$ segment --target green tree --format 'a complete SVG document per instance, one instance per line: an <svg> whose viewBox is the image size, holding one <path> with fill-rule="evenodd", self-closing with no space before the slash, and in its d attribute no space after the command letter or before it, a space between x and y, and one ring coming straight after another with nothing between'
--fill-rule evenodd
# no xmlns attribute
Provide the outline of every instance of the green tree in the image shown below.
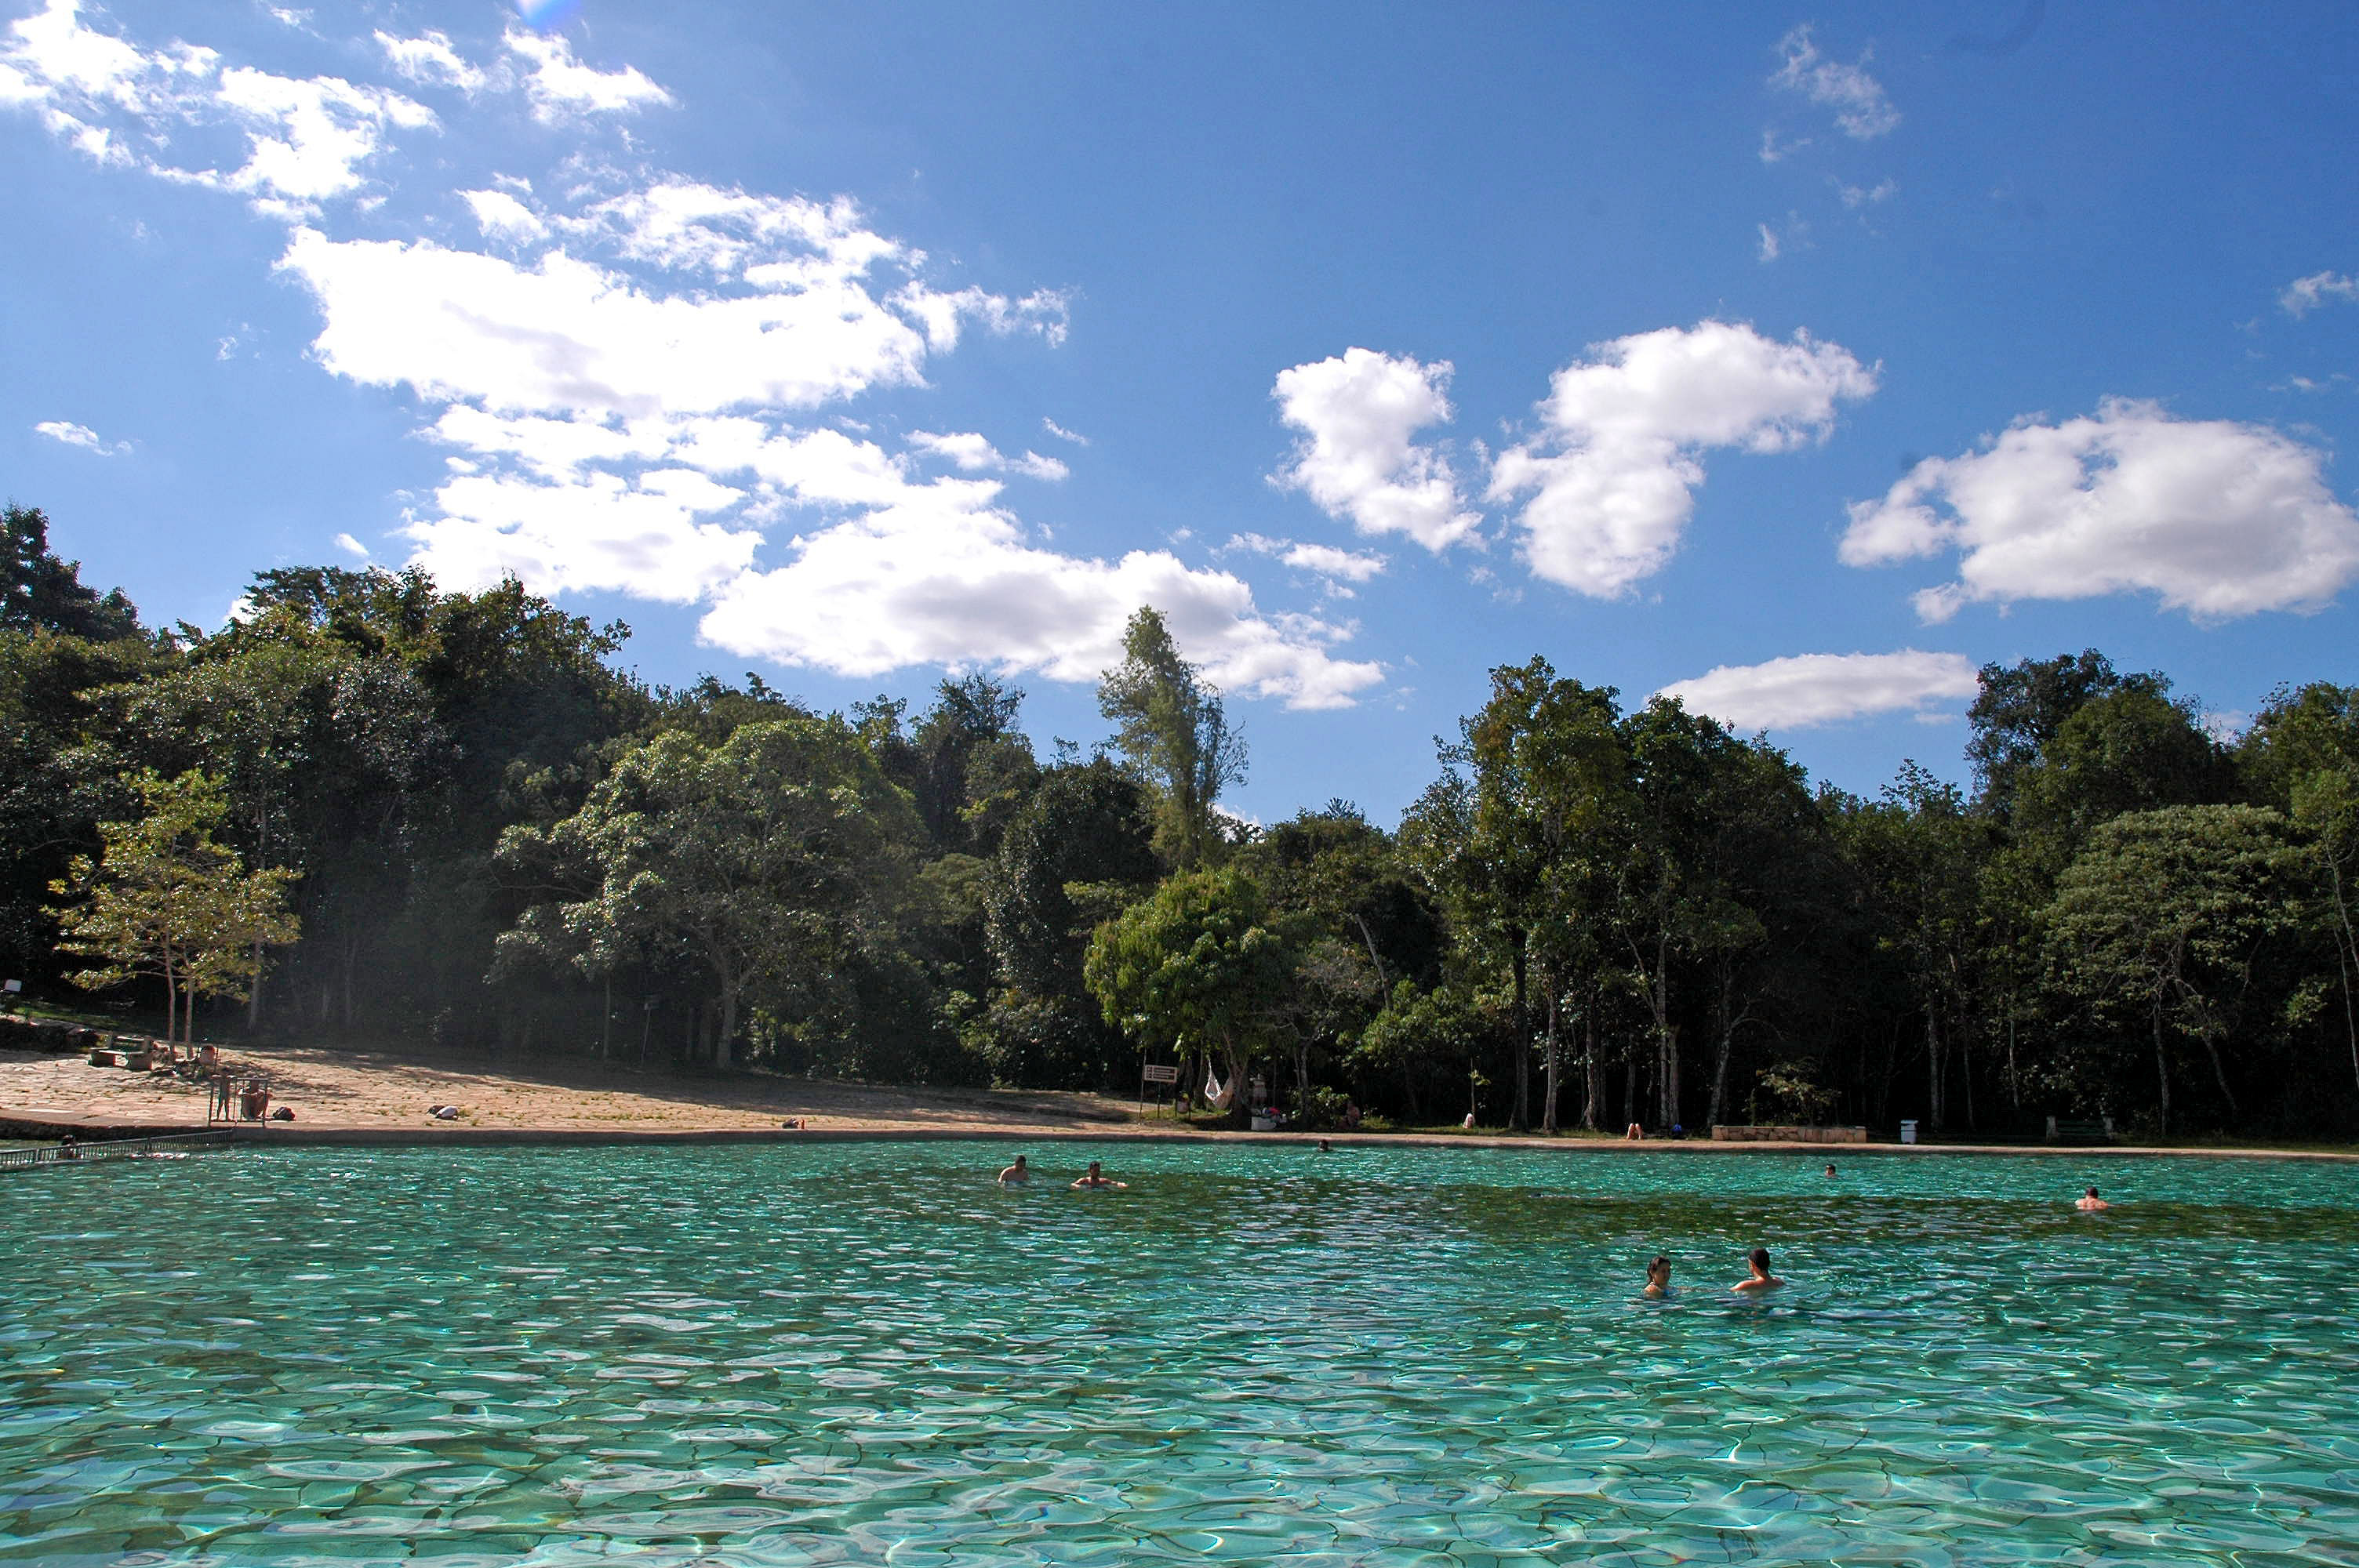
<svg viewBox="0 0 2359 1568"><path fill-rule="evenodd" d="M2172 1116L2172 1041L2188 1038L2201 1045L2229 1117L2238 1112L2221 1048L2235 1031L2262 951L2295 925L2300 862L2285 818L2273 809L2239 806L2195 806L2127 814L2100 827L2060 880L2047 920L2060 983L2098 1018L2125 1011L2146 1024L2155 1057L2158 1126L2167 1134Z"/></svg>
<svg viewBox="0 0 2359 1568"><path fill-rule="evenodd" d="M17 632L47 631L98 643L142 636L136 609L118 589L101 595L80 581L80 563L63 561L49 548L49 520L41 510L9 504L0 511L0 630Z"/></svg>
<svg viewBox="0 0 2359 1568"><path fill-rule="evenodd" d="M1251 1057L1275 1044L1276 1025L1292 990L1305 931L1301 921L1271 916L1260 890L1243 871L1231 869L1176 873L1149 896L1098 928L1086 955L1083 977L1105 1020L1149 1048L1198 1049L1220 1063L1226 1085L1241 1086Z"/></svg>
<svg viewBox="0 0 2359 1568"><path fill-rule="evenodd" d="M1493 669L1490 697L1480 713L1462 721L1462 740L1442 751L1450 772L1413 806L1403 823L1404 847L1442 897L1461 941L1477 944L1492 965L1505 968L1511 999L1515 1092L1512 1125L1530 1126L1530 970L1537 941L1551 956L1570 950L1569 932L1591 917L1599 881L1593 862L1625 797L1627 761L1616 734L1614 692L1558 678L1547 660L1536 657L1524 665ZM1551 1055L1548 1073L1553 1092L1555 1071Z"/></svg>
<svg viewBox="0 0 2359 1568"><path fill-rule="evenodd" d="M500 854L510 866L558 868L553 899L527 912L507 941L549 952L571 951L612 963L634 946L677 948L706 970L719 1013L712 1060L728 1068L746 1000L803 986L892 915L919 827L906 796L889 784L855 732L841 719L794 719L744 726L715 748L675 730L629 751L576 813L546 830L520 825L504 836Z"/></svg>
<svg viewBox="0 0 2359 1568"><path fill-rule="evenodd" d="M2045 660L2023 659L2011 665L1992 663L1980 668L1978 695L1969 712L1971 734L1965 752L1982 787L1977 804L2003 819L2012 812L2017 775L2036 762L2067 720L2091 700L2128 689L2161 697L2169 685L2156 674L2120 675L2102 653L2090 649Z"/></svg>
<svg viewBox="0 0 2359 1568"><path fill-rule="evenodd" d="M247 871L238 854L215 838L229 812L218 781L195 772L169 781L148 772L131 781L145 810L137 818L101 823L101 856L78 858L51 892L71 902L51 911L64 934L61 950L102 962L70 977L85 989L107 989L143 976L163 979L168 992L168 1034L189 1040L194 1002L207 994L242 999L259 970L265 946L297 941L300 927L286 906L286 892L296 873L283 867Z"/></svg>
<svg viewBox="0 0 2359 1568"><path fill-rule="evenodd" d="M1134 612L1125 630L1123 663L1103 674L1098 695L1101 713L1117 726L1114 745L1157 793L1157 848L1180 871L1199 868L1215 857L1224 841L1212 810L1223 789L1245 777L1245 746L1227 722L1223 697L1180 653L1161 613L1149 606Z"/></svg>

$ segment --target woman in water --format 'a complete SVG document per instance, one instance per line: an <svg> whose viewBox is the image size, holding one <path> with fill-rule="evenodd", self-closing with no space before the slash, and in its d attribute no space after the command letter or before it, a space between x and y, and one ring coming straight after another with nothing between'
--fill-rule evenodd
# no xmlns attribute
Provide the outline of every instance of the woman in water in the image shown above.
<svg viewBox="0 0 2359 1568"><path fill-rule="evenodd" d="M1647 1281L1642 1293L1648 1297L1664 1297L1671 1293L1671 1265L1668 1258L1658 1255L1647 1266Z"/></svg>

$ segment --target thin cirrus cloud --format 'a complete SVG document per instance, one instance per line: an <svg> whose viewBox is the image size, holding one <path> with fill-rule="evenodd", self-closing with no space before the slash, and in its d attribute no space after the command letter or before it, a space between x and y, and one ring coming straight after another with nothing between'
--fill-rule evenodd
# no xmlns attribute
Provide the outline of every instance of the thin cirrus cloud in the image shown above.
<svg viewBox="0 0 2359 1568"><path fill-rule="evenodd" d="M1469 536L1480 521L1479 514L1462 508L1455 476L1446 453L1415 440L1417 431L1453 418L1445 391L1453 369L1446 361L1430 364L1355 347L1338 357L1294 366L1278 373L1272 391L1284 423L1303 433L1287 464L1270 477L1273 485L1303 492L1331 516L1348 520L1362 535L1402 534L1437 553Z"/></svg>
<svg viewBox="0 0 2359 1568"><path fill-rule="evenodd" d="M1710 715L1739 731L1804 729L1886 713L1909 712L1930 722L1951 717L1940 705L1973 697L1979 688L1975 665L1962 654L1906 649L1891 654L1803 654L1777 658L1757 665L1717 666L1702 676L1667 686L1657 695L1679 699L1690 709Z"/></svg>
<svg viewBox="0 0 2359 1568"><path fill-rule="evenodd" d="M2263 425L2179 418L2153 403L2115 399L2086 416L2050 424L2022 420L1973 452L1920 462L1880 500L1854 503L1839 554L1849 566L1872 567L1957 552L1959 578L1912 596L1920 620L1942 622L1967 603L2072 599L2145 591L2200 622L2216 622L2268 611L2314 611L2359 575L2359 517L2324 483L2322 453Z"/></svg>
<svg viewBox="0 0 2359 1568"><path fill-rule="evenodd" d="M1792 29L1778 41L1781 68L1769 78L1771 86L1803 94L1811 103L1833 111L1837 126L1850 138L1867 141L1887 135L1900 124L1901 116L1879 81L1866 70L1867 56L1850 65L1822 58L1814 41L1812 27L1806 24ZM1777 161L1769 155L1770 143L1764 140L1764 161Z"/></svg>
<svg viewBox="0 0 2359 1568"><path fill-rule="evenodd" d="M1744 324L1707 320L1690 328L1665 328L1592 346L1586 356L1555 373L1550 395L1536 410L1542 434L1501 452L1493 463L1488 496L1497 502L1525 501L1516 517L1524 558L1534 574L1592 598L1618 599L1667 565L1680 542L1704 475L1702 454L1719 449L1766 454L1789 451L1826 438L1842 403L1868 397L1877 387L1877 367L1864 364L1846 349L1800 333L1781 343Z"/></svg>

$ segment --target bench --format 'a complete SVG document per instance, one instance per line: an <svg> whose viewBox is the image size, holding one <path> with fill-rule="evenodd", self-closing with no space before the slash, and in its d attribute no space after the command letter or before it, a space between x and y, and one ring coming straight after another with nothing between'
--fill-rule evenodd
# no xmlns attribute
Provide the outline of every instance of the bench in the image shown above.
<svg viewBox="0 0 2359 1568"><path fill-rule="evenodd" d="M2114 1132L2110 1117L2095 1121L2061 1120L2051 1115L2046 1120L2046 1141L2051 1142L2095 1144L2105 1144L2114 1141Z"/></svg>

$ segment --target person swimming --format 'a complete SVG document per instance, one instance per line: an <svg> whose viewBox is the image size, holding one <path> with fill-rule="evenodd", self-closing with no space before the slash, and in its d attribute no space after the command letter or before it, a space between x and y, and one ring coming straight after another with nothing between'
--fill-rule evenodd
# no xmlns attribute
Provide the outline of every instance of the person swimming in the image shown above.
<svg viewBox="0 0 2359 1568"><path fill-rule="evenodd" d="M1318 1141L1317 1152L1323 1153L1332 1152L1332 1144L1330 1140L1322 1137Z"/></svg>
<svg viewBox="0 0 2359 1568"><path fill-rule="evenodd" d="M2095 1212L2108 1209L2111 1206L2100 1196L2098 1189L2093 1185L2086 1188L2084 1195L2076 1201L2076 1208L2084 1212Z"/></svg>
<svg viewBox="0 0 2359 1568"><path fill-rule="evenodd" d="M1105 1177L1102 1172L1101 1162L1092 1160L1088 1166L1086 1173L1071 1184L1073 1189L1122 1189L1126 1187L1126 1184Z"/></svg>
<svg viewBox="0 0 2359 1568"><path fill-rule="evenodd" d="M1027 1156L1019 1154L1011 1164L1002 1169L996 1179L1002 1184L1027 1184L1030 1179Z"/></svg>
<svg viewBox="0 0 2359 1568"><path fill-rule="evenodd" d="M1787 1282L1772 1274L1770 1254L1766 1249L1756 1248L1748 1256L1747 1261L1751 1271L1750 1278L1733 1286L1733 1291L1741 1293L1765 1292L1780 1287Z"/></svg>
<svg viewBox="0 0 2359 1568"><path fill-rule="evenodd" d="M1659 1298L1672 1293L1671 1278L1672 1267L1668 1258L1658 1255L1651 1260L1647 1268L1647 1282L1642 1292L1645 1296Z"/></svg>
<svg viewBox="0 0 2359 1568"><path fill-rule="evenodd" d="M1825 1177L1832 1178L1835 1177L1837 1173L1836 1167L1832 1162L1825 1165L1823 1173Z"/></svg>

